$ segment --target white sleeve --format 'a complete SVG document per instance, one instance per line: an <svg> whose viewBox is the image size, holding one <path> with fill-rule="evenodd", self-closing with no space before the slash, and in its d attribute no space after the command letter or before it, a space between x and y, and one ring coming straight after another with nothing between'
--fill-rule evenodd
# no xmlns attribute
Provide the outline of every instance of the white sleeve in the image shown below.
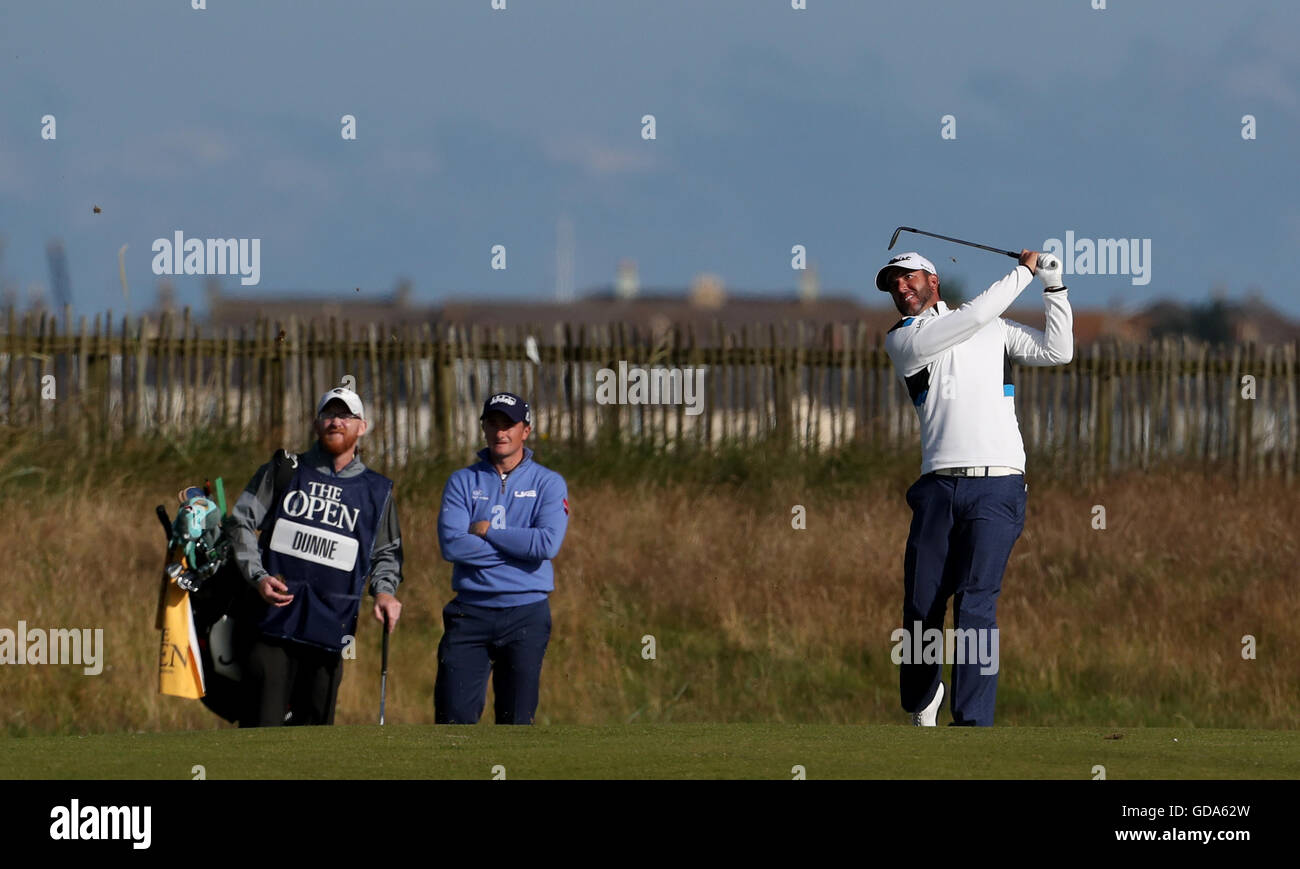
<svg viewBox="0 0 1300 869"><path fill-rule="evenodd" d="M895 364L903 374L910 374L927 364L931 359L965 340L999 317L1033 280L1033 274L1025 265L1018 265L1014 271L992 285L985 291L946 316L921 318L913 322L904 321L904 327L891 331L887 337L886 347Z"/></svg>
<svg viewBox="0 0 1300 869"><path fill-rule="evenodd" d="M1005 347L1014 361L1031 366L1065 365L1073 358L1072 310L1066 297L1067 289L1044 293L1046 316L1045 331L1041 331L1010 320L1002 320L1005 332Z"/></svg>

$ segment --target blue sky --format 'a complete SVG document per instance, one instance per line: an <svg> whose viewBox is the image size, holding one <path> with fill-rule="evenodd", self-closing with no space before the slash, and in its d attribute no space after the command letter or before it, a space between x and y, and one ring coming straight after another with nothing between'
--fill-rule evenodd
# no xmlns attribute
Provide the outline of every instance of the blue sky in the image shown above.
<svg viewBox="0 0 1300 869"><path fill-rule="evenodd" d="M1050 237L1151 239L1151 283L1135 286L1128 275L1067 275L1075 305L1138 308L1158 296L1203 302L1216 287L1234 299L1256 291L1292 316L1300 316L1300 204L1296 197L1300 128L1300 5L1271 2L1110 2L1100 11L1087 0L918 0L910 3L818 0L795 12L787 0L509 0L504 12L484 0L421 2L224 2L196 12L187 0L130 3L28 2L6 10L0 32L0 281L25 299L32 284L49 285L45 243L59 237L67 249L74 302L79 312L124 308L116 255L124 243L132 309L154 303L153 241L181 230L190 238L261 238L261 281L255 288L222 278L232 293L385 293L405 277L421 302L484 296L536 300L554 297L557 220L573 221L577 290L610 283L621 258L634 259L645 287L684 287L700 271L719 274L730 289L787 293L796 285L790 246L803 243L826 291L883 302L871 284L895 225L910 225L1006 248L1039 247ZM917 249L975 291L1008 271L1009 259L904 235L902 249ZM204 276L175 277L181 302L203 307ZM489 268L493 244L506 245L508 269ZM357 140L339 136L343 114L357 116ZM657 139L640 138L644 114L655 114ZM41 139L41 117L56 117L57 139ZM1242 139L1242 115L1256 117L1257 139ZM943 115L956 118L956 139L940 137Z"/></svg>

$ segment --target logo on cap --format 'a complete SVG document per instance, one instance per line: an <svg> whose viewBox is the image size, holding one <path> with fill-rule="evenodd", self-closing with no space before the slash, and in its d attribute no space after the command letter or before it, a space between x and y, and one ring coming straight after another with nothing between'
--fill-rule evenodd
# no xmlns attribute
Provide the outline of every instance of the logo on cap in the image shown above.
<svg viewBox="0 0 1300 869"><path fill-rule="evenodd" d="M484 419L488 413L493 412L503 413L514 422L523 422L531 426L531 415L529 406L523 398L511 393L503 392L492 395L485 403L480 419Z"/></svg>

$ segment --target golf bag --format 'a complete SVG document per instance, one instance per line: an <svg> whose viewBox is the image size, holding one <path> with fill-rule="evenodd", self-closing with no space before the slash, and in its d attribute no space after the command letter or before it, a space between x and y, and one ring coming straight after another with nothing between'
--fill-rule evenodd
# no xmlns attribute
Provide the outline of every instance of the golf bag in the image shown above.
<svg viewBox="0 0 1300 869"><path fill-rule="evenodd" d="M244 580L232 556L234 518L225 512L224 495L219 478L217 503L212 503L209 490L195 487L180 492L181 506L174 521L168 522L163 506L156 509L168 535L168 561L163 580L163 597L171 580L188 593L203 680L202 704L231 724L238 720L242 706L241 665L256 634L249 628L261 598ZM296 471L298 456L278 449L269 464L274 481L273 504L279 500ZM161 627L163 600L159 601L159 623Z"/></svg>

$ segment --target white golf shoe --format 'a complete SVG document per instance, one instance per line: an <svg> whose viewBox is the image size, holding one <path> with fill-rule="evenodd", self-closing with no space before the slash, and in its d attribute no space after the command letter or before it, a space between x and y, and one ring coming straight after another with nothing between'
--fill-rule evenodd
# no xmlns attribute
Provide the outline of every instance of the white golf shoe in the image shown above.
<svg viewBox="0 0 1300 869"><path fill-rule="evenodd" d="M944 684L940 682L933 699L922 711L911 713L912 725L920 727L932 727L937 726L937 717L938 711L941 707L944 694Z"/></svg>

